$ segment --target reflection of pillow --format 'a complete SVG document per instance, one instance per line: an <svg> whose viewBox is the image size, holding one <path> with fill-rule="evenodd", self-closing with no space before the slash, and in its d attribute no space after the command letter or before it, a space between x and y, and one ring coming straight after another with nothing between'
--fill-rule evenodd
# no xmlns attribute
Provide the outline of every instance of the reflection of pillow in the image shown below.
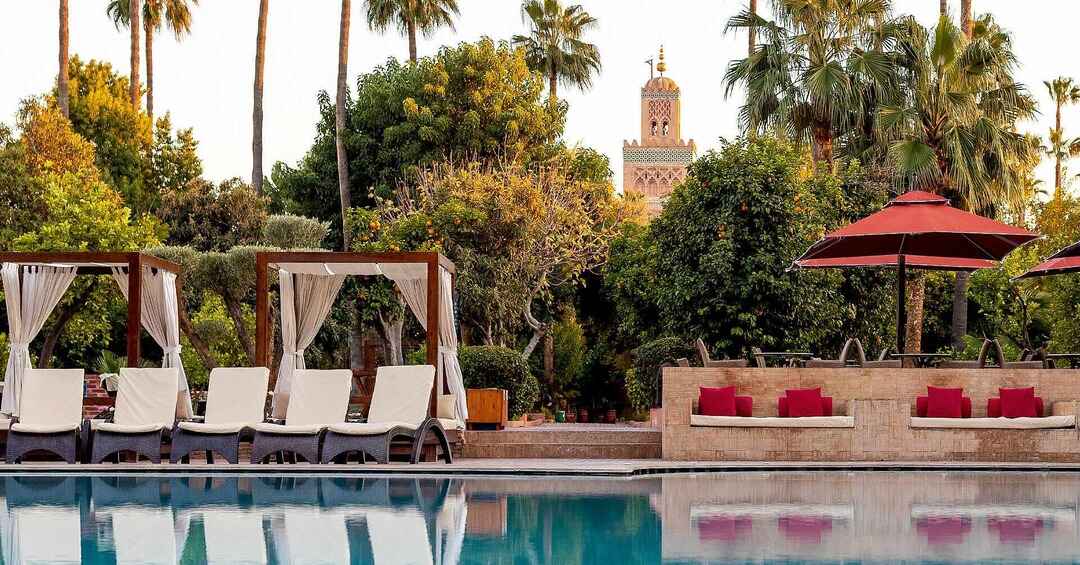
<svg viewBox="0 0 1080 565"><path fill-rule="evenodd" d="M943 388L928 386L927 417L934 418L958 418L962 417L962 388Z"/></svg>
<svg viewBox="0 0 1080 565"><path fill-rule="evenodd" d="M1006 418L1029 417L1037 417L1036 406L1033 387L1026 388L999 388L999 394L1001 401L1001 415Z"/></svg>
<svg viewBox="0 0 1080 565"><path fill-rule="evenodd" d="M700 387L699 392L699 410L701 415L710 416L736 416L736 411L735 390L734 386L720 388L708 387Z"/></svg>
<svg viewBox="0 0 1080 565"><path fill-rule="evenodd" d="M822 399L820 387L813 389L795 389L787 390L786 393L789 416L794 418L801 417L818 417L823 415Z"/></svg>

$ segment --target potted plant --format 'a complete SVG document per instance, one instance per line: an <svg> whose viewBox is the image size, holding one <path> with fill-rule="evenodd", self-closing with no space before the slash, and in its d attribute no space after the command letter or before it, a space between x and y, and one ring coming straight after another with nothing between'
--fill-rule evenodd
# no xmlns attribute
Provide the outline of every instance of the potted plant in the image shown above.
<svg viewBox="0 0 1080 565"><path fill-rule="evenodd" d="M587 408L583 407L579 407L578 410L578 419L577 417L579 423L589 423L589 412Z"/></svg>
<svg viewBox="0 0 1080 565"><path fill-rule="evenodd" d="M618 414L617 410L613 409L607 409L605 416L605 423L612 424L616 423Z"/></svg>

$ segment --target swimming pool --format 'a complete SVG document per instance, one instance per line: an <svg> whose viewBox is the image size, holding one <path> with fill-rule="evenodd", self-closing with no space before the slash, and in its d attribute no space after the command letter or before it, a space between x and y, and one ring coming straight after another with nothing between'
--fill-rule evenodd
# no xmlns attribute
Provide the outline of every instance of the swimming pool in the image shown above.
<svg viewBox="0 0 1080 565"><path fill-rule="evenodd" d="M380 478L349 476L84 476L0 475L0 552L4 563L213 563L534 564L595 564L801 562L1075 562L1080 560L1080 475L1067 473L947 472L758 472L663 476L629 479L523 477L519 478Z"/></svg>

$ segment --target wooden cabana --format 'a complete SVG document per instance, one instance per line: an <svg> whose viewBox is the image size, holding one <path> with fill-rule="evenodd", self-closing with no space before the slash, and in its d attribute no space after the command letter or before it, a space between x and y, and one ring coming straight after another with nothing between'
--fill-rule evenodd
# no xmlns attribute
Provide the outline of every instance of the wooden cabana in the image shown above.
<svg viewBox="0 0 1080 565"><path fill-rule="evenodd" d="M452 296L455 266L449 259L436 252L334 252L324 251L284 252L257 252L256 257L256 362L262 366L271 367L271 324L269 304L269 269L277 269L281 299L283 355L274 389L274 414L281 417L287 404L293 371L304 368L304 348L310 345L329 312L345 278L349 276L384 276L394 282L409 308L426 331L426 361L437 368L436 383L432 390L429 412L433 417L438 415L438 394L453 394L457 422L464 422L467 417L464 386L457 357L458 346Z"/></svg>
<svg viewBox="0 0 1080 565"><path fill-rule="evenodd" d="M144 326L163 350L163 367L178 367L180 376L178 412L182 415L191 415L191 399L180 356L177 283L180 265L140 252L0 252L0 268L6 300L9 338L9 357L5 372L5 387L0 412L17 416L23 375L31 367L29 346L77 275L107 275L113 278L128 301L126 347L127 365L134 368L141 365L140 326Z"/></svg>

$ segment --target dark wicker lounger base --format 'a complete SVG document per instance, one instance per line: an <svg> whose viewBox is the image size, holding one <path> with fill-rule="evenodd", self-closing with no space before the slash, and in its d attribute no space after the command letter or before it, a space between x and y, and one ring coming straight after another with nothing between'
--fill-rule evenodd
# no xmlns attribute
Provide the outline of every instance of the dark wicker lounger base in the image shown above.
<svg viewBox="0 0 1080 565"><path fill-rule="evenodd" d="M232 464L238 464L239 446L242 432L216 434L191 432L180 428L175 428L172 434L172 438L170 454L170 463L176 463L182 460L186 463L190 461L190 453L204 451L207 457L207 463L213 463L213 453L219 454Z"/></svg>
<svg viewBox="0 0 1080 565"><path fill-rule="evenodd" d="M54 433L28 433L9 430L5 454L5 463L19 463L24 456L30 453L44 451L57 455L69 464L75 464L78 460L84 437L80 429Z"/></svg>
<svg viewBox="0 0 1080 565"><path fill-rule="evenodd" d="M251 456L251 464L264 463L269 456L281 452L287 452L301 458L310 463L317 463L319 459L319 453L320 441L322 437L322 433L308 434L282 434L266 432L256 430L253 438Z"/></svg>
<svg viewBox="0 0 1080 565"><path fill-rule="evenodd" d="M379 463L388 463L394 442L403 440L411 442L410 464L418 463L422 454L425 439L429 433L433 435L442 451L446 463L452 463L452 455L445 431L437 419L428 418L415 430L403 427L396 427L383 434L366 436L343 434L327 431L324 438L320 463L329 463L351 453L361 453L361 461L368 457Z"/></svg>
<svg viewBox="0 0 1080 565"><path fill-rule="evenodd" d="M89 463L100 463L110 456L124 451L128 451L148 458L154 463L161 463L161 447L165 434L165 430L161 430L139 433L122 433L103 431L99 429L94 431L91 436L91 452Z"/></svg>

